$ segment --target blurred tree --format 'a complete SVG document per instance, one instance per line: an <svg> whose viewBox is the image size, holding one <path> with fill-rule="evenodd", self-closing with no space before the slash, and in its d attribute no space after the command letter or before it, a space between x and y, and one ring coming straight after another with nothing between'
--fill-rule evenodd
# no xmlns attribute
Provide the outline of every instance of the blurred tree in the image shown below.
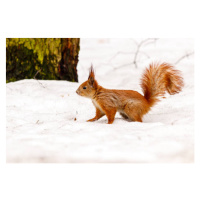
<svg viewBox="0 0 200 200"><path fill-rule="evenodd" d="M15 81L23 79L31 79L37 77L37 79L48 80L59 80L78 81L78 78L76 68L78 61L78 55L80 47L79 48L80 39L73 39L67 38L63 39L59 38L6 38L6 82ZM61 66L60 63L64 63Z"/></svg>
<svg viewBox="0 0 200 200"><path fill-rule="evenodd" d="M12 45L8 47L6 47L6 80L7 82L20 80L22 79L33 78L33 75L37 72L36 68L41 68L41 64L39 61L37 53L33 53L35 52L31 49L28 49L24 44L20 44L18 45Z"/></svg>
<svg viewBox="0 0 200 200"><path fill-rule="evenodd" d="M61 41L61 59L58 66L60 77L62 80L66 80L76 82L78 82L77 66L78 62L78 56L80 48L80 38L62 38Z"/></svg>

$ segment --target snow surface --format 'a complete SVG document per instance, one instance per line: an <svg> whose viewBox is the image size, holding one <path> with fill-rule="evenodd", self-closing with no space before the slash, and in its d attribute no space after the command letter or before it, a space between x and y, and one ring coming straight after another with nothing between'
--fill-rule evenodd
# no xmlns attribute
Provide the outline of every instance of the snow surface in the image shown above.
<svg viewBox="0 0 200 200"><path fill-rule="evenodd" d="M133 65L134 53L137 47L136 43L143 39L81 39L81 47L78 66L79 83L73 83L65 81L51 81L23 80L6 84L6 112L7 120L6 124L7 136L7 162L48 162L56 162L60 163L77 162L110 162L155 163L164 163L194 162L194 65L193 56L186 57L177 64L176 68L182 71L185 83L185 87L181 93L172 96L168 95L149 112L143 119L143 123L126 121L117 113L114 123L110 125L106 124L108 119L105 116L101 119L95 122L87 122L85 121L95 116L95 110L92 104L91 100L78 96L75 92L81 82L85 81L88 76L88 70L92 62L95 69L97 82L104 87L115 89L130 89L142 92L139 85L142 72L149 63L153 61L159 61L168 62L172 64L184 55L194 51L193 39L160 39L141 48L141 52L138 56L138 69Z"/></svg>

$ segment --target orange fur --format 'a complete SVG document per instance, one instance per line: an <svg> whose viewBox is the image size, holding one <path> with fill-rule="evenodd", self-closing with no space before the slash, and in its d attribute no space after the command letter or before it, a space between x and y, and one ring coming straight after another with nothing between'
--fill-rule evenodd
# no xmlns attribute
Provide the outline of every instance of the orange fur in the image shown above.
<svg viewBox="0 0 200 200"><path fill-rule="evenodd" d="M176 70L170 65L166 63L159 64L158 63L154 64L150 64L149 68L145 69L141 79L141 85L144 95L144 96L136 91L128 90L116 90L103 88L102 86L98 85L97 80L96 82L94 71L92 65L89 74L88 80L80 85L76 92L81 96L87 97L91 99L96 109L96 116L88 121L95 121L106 115L108 119L108 124L112 124L114 120L116 112L118 112L126 119L130 119L131 121L135 121L142 122L142 117L149 111L152 106L160 100L160 96L162 98L166 91L170 94L174 94L180 92L183 86L183 79L181 76L180 71Z"/></svg>

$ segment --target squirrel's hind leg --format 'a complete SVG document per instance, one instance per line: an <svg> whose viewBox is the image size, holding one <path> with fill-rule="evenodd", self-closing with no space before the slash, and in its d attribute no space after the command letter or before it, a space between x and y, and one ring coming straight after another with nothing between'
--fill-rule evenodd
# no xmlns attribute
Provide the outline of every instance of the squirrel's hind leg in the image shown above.
<svg viewBox="0 0 200 200"><path fill-rule="evenodd" d="M128 117L128 119L132 120L130 121L135 121L142 122L142 118L137 109L132 105L127 105L124 109L124 113L126 113L124 115Z"/></svg>
<svg viewBox="0 0 200 200"><path fill-rule="evenodd" d="M129 118L125 113L121 112L120 111L120 115L125 119L129 119Z"/></svg>
<svg viewBox="0 0 200 200"><path fill-rule="evenodd" d="M120 114L124 119L132 121L137 121L142 122L142 121L141 117L133 113L126 114L124 113L120 113Z"/></svg>

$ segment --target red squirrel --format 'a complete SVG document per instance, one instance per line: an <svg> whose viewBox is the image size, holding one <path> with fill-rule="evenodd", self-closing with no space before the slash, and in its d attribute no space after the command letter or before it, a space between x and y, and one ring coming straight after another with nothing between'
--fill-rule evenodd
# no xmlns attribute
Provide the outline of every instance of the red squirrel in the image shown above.
<svg viewBox="0 0 200 200"><path fill-rule="evenodd" d="M183 79L179 70L175 70L173 66L167 63L153 63L149 65L149 68L146 68L142 76L140 85L143 91L143 95L136 91L130 90L122 90L108 89L104 88L97 83L94 72L93 66L91 66L89 74L88 80L82 83L77 90L76 93L81 96L86 97L91 99L96 109L96 116L93 118L86 121L92 122L97 120L106 115L108 120L108 124L112 124L114 120L117 110L123 118L128 119L132 121L142 122L142 118L145 114L149 112L152 106L156 104L164 95L166 91L171 95L181 92L183 85L184 87Z"/></svg>

